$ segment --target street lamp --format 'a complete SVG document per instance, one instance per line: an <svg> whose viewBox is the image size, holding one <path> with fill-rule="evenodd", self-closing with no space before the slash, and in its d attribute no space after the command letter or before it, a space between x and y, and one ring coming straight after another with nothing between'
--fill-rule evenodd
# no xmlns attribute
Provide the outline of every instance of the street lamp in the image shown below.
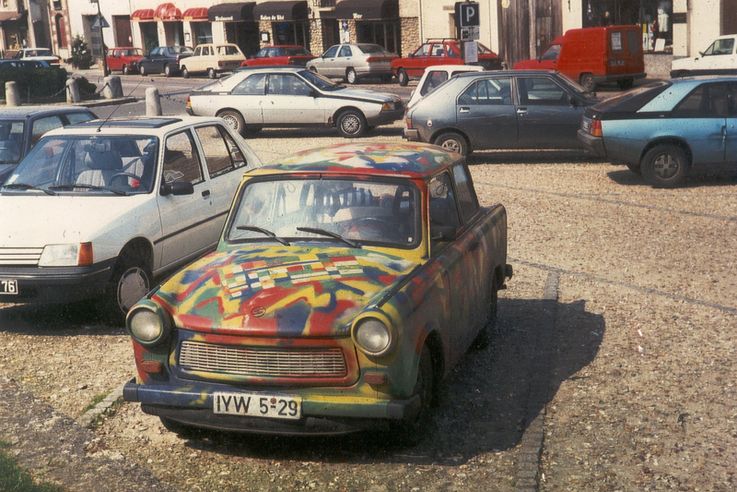
<svg viewBox="0 0 737 492"><path fill-rule="evenodd" d="M97 3L97 16L96 20L93 24L93 28L96 27L100 32L101 47L102 53L102 58L103 76L106 76L108 72L107 67L106 57L105 46L104 38L102 29L105 27L109 27L109 25L104 18L101 13L100 0L90 0L91 3Z"/></svg>

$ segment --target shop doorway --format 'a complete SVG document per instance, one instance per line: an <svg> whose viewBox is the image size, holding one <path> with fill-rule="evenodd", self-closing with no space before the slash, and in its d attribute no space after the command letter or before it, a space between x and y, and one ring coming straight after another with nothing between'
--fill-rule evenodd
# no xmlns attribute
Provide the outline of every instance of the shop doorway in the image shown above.
<svg viewBox="0 0 737 492"><path fill-rule="evenodd" d="M357 42L362 43L368 43L377 44L383 47L390 52L399 53L399 26L397 21L356 21L356 30Z"/></svg>
<svg viewBox="0 0 737 492"><path fill-rule="evenodd" d="M259 49L258 24L254 22L225 22L226 42L237 44L241 50L247 57L255 54Z"/></svg>
<svg viewBox="0 0 737 492"><path fill-rule="evenodd" d="M179 21L175 22L164 22L165 40L167 46L171 46L184 45L183 23Z"/></svg>
<svg viewBox="0 0 737 492"><path fill-rule="evenodd" d="M112 17L113 21L113 26L116 46L132 46L132 37L130 16L124 15L117 15Z"/></svg>
<svg viewBox="0 0 737 492"><path fill-rule="evenodd" d="M145 53L148 54L151 50L159 45L157 27L156 22L139 22L139 27L140 25L142 43Z"/></svg>

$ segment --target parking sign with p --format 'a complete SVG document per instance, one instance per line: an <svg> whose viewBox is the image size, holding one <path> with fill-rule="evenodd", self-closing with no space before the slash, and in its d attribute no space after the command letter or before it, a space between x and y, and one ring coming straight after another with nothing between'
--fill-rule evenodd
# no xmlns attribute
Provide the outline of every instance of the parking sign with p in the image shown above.
<svg viewBox="0 0 737 492"><path fill-rule="evenodd" d="M480 25L479 6L478 2L456 2L455 7L456 23L460 28L471 27L477 27Z"/></svg>

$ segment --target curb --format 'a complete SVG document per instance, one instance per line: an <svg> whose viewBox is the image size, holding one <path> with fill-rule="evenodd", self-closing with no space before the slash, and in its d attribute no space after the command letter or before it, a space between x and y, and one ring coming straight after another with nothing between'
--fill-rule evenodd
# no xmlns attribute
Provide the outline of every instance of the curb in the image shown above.
<svg viewBox="0 0 737 492"><path fill-rule="evenodd" d="M552 354L554 350L554 340L560 276L558 272L550 272L547 277L543 297L546 305L545 316L541 321L545 334L536 341L534 350L536 362L531 369L532 374L527 404L527 412L532 408L541 408L530 422L520 440L519 454L515 466L515 485L514 490L518 492L537 492L540 488L541 472L541 461L544 445L544 433L546 410L546 402L533 401L534 395L544 394L543 388L550 384L549 377L552 367Z"/></svg>
<svg viewBox="0 0 737 492"><path fill-rule="evenodd" d="M125 104L133 102L138 102L140 99L130 96L132 97L127 97L111 99L104 99L85 101L78 102L73 104L74 106L91 107L95 107L111 105L118 105Z"/></svg>
<svg viewBox="0 0 737 492"><path fill-rule="evenodd" d="M118 401L122 399L123 395L123 390L125 383L123 383L109 394L92 408L76 419L79 425L86 428L92 428L97 419L106 412Z"/></svg>

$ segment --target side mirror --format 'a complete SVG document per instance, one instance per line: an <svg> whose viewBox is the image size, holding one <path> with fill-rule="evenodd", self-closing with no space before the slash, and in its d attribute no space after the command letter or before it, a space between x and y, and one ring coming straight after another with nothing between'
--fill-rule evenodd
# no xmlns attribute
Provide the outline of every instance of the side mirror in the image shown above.
<svg viewBox="0 0 737 492"><path fill-rule="evenodd" d="M701 51L699 51L699 53L702 57L705 56L705 53Z"/></svg>
<svg viewBox="0 0 737 492"><path fill-rule="evenodd" d="M432 225L431 223L431 239L435 241L451 241L456 239L457 235L457 228L453 226L448 226Z"/></svg>
<svg viewBox="0 0 737 492"><path fill-rule="evenodd" d="M192 183L188 181L177 181L170 183L164 183L161 185L160 192L161 196L175 195L173 196L189 195L194 194L194 188Z"/></svg>

